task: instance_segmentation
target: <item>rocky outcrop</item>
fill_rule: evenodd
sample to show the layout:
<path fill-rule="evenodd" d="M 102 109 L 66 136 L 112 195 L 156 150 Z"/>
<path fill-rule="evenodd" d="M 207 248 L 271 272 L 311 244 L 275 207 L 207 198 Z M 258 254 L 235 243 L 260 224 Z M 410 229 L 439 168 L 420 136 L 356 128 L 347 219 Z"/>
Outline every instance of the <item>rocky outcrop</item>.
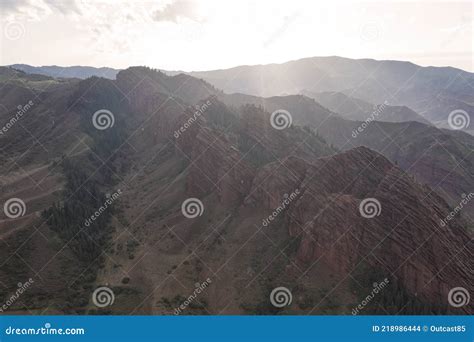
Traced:
<path fill-rule="evenodd" d="M 473 293 L 472 277 L 473 261 L 471 238 L 464 227 L 453 221 L 441 228 L 440 221 L 450 213 L 447 204 L 426 187 L 422 186 L 375 151 L 361 147 L 330 157 L 320 159 L 312 163 L 306 163 L 293 159 L 287 161 L 283 168 L 279 165 L 268 166 L 257 174 L 256 181 L 263 190 L 252 193 L 252 201 L 264 203 L 268 208 L 274 208 L 276 203 L 270 198 L 281 198 L 282 193 L 299 187 L 301 194 L 287 212 L 290 218 L 289 231 L 292 236 L 302 235 L 297 254 L 297 261 L 303 264 L 311 264 L 323 255 L 330 260 L 332 267 L 342 274 L 350 274 L 363 259 L 375 267 L 383 267 L 385 272 L 398 279 L 411 294 L 436 305 L 441 300 L 447 306 L 447 294 L 451 288 L 461 286 Z M 379 214 L 369 218 L 362 216 L 359 207 L 365 198 L 375 198 L 380 204 L 376 210 Z M 303 181 L 289 176 L 294 174 L 304 175 Z M 473 310 L 467 306 L 465 310 Z"/>
<path fill-rule="evenodd" d="M 164 93 L 139 86 L 131 90 L 132 106 L 135 112 L 153 113 L 148 125 L 159 138 L 173 140 L 175 156 L 186 161 L 185 175 L 185 192 L 188 197 L 211 198 L 214 193 L 219 202 L 205 204 L 225 208 L 230 212 L 237 210 L 252 210 L 259 216 L 278 207 L 289 194 L 298 193 L 283 211 L 285 228 L 290 237 L 300 237 L 293 262 L 307 267 L 324 257 L 332 269 L 343 278 L 351 275 L 362 262 L 371 266 L 374 271 L 388 275 L 399 282 L 409 294 L 429 303 L 447 305 L 447 294 L 452 287 L 463 287 L 473 294 L 472 275 L 473 264 L 471 238 L 465 226 L 454 220 L 442 227 L 439 222 L 449 214 L 449 208 L 445 201 L 429 188 L 420 184 L 382 155 L 366 147 L 359 147 L 337 154 L 321 139 L 310 131 L 293 126 L 278 131 L 270 125 L 270 113 L 255 105 L 245 106 L 234 113 L 215 98 L 203 100 L 192 107 L 176 101 L 172 111 L 165 101 L 174 102 Z M 361 206 L 366 199 L 373 199 L 375 213 L 361 214 Z M 156 81 L 166 80 L 166 75 L 159 74 Z M 154 113 L 158 105 L 165 108 Z M 169 79 L 162 86 L 169 88 Z M 123 82 L 119 73 L 117 82 Z M 467 306 L 463 309 L 470 312 L 471 308 Z"/>

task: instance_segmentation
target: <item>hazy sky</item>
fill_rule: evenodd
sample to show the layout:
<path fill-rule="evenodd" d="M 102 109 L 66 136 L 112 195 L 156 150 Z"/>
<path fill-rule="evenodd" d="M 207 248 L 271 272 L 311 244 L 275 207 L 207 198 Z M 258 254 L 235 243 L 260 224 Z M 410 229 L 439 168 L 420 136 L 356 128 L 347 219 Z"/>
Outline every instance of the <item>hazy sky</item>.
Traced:
<path fill-rule="evenodd" d="M 123 68 L 132 65 L 146 65 L 161 69 L 190 71 L 224 68 L 245 64 L 277 63 L 305 57 L 336 55 L 355 58 L 365 58 L 409 60 L 421 65 L 452 66 L 474 72 L 473 55 L 473 23 L 474 1 L 377 1 L 369 2 L 324 0 L 301 1 L 295 0 L 198 0 L 194 1 L 176 0 L 136 1 L 104 0 L 0 0 L 0 15 L 2 31 L 0 43 L 0 65 L 23 63 L 35 65 L 85 65 Z"/>

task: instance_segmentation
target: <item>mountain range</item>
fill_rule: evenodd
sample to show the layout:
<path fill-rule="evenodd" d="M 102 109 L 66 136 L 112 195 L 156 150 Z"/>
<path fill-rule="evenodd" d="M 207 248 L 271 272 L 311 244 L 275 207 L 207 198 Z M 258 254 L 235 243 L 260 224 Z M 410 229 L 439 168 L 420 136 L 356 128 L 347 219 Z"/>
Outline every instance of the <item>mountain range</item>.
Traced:
<path fill-rule="evenodd" d="M 462 110 L 468 113 L 469 121 L 463 129 L 467 131 L 473 131 L 474 120 L 470 120 L 474 109 L 474 74 L 451 67 L 422 67 L 409 62 L 388 60 L 354 59 L 332 56 L 330 57 L 311 57 L 279 64 L 244 66 L 220 70 L 189 72 L 188 74 L 204 80 L 227 93 L 239 93 L 264 97 L 298 94 L 306 95 L 328 105 L 329 109 L 336 104 L 347 117 L 362 120 L 372 106 L 386 103 L 398 107 L 399 113 L 394 115 L 387 113 L 385 118 L 376 118 L 377 121 L 412 121 L 429 122 L 441 128 L 449 128 L 448 121 L 449 114 L 456 110 Z M 12 67 L 23 71 L 57 77 L 59 76 L 85 78 L 95 75 L 113 79 L 119 70 L 107 68 L 73 67 L 33 67 L 26 65 L 13 65 Z M 175 75 L 181 73 L 174 71 L 162 71 L 170 75 Z"/>
<path fill-rule="evenodd" d="M 450 306 L 449 291 L 461 287 L 474 294 L 472 244 L 474 205 L 468 201 L 459 209 L 459 203 L 471 198 L 474 185 L 474 137 L 464 131 L 444 129 L 440 122 L 455 108 L 472 114 L 473 74 L 450 68 L 423 68 L 407 62 L 360 60 L 330 57 L 306 59 L 282 64 L 193 73 L 167 73 L 145 67 L 131 67 L 105 77 L 77 72 L 44 75 L 54 71 L 0 66 L 0 123 L 4 126 L 0 135 L 0 200 L 21 199 L 25 205 L 23 216 L 5 215 L 0 218 L 2 299 L 10 298 L 20 283 L 32 278 L 36 283 L 8 308 L 11 314 L 173 314 L 207 278 L 211 284 L 185 308 L 185 314 L 349 314 L 379 283 L 387 281 L 387 287 L 363 309 L 365 314 L 473 314 L 474 308 L 469 302 L 461 307 Z M 93 292 L 104 285 L 114 293 L 113 304 L 104 308 L 94 304 Z M 273 290 L 283 287 L 290 291 L 292 300 L 284 307 L 275 306 L 271 299 Z M 186 212 L 185 202 L 191 200 L 196 211 Z M 113 197 L 113 205 L 97 212 Z M 369 201 L 375 213 L 363 206 Z"/>
<path fill-rule="evenodd" d="M 115 79 L 116 75 L 121 70 L 106 67 L 98 68 L 94 67 L 82 66 L 75 66 L 63 67 L 54 65 L 52 66 L 45 66 L 37 67 L 25 64 L 15 64 L 10 66 L 11 68 L 31 74 L 36 74 L 48 76 L 56 78 L 72 78 L 85 79 L 94 76 L 102 77 L 110 79 Z"/>
<path fill-rule="evenodd" d="M 340 92 L 350 97 L 354 97 L 375 104 L 388 103 L 400 106 L 407 106 L 432 123 L 445 127 L 449 113 L 455 110 L 460 109 L 472 114 L 474 99 L 472 90 L 474 86 L 474 74 L 462 70 L 449 67 L 422 67 L 409 62 L 393 61 L 380 61 L 368 59 L 352 59 L 337 57 L 314 57 L 278 64 L 251 66 L 242 66 L 230 69 L 189 73 L 192 75 L 204 79 L 228 93 L 238 92 L 258 96 L 273 96 L 291 94 L 322 92 Z M 472 130 L 470 125 L 467 129 Z"/>

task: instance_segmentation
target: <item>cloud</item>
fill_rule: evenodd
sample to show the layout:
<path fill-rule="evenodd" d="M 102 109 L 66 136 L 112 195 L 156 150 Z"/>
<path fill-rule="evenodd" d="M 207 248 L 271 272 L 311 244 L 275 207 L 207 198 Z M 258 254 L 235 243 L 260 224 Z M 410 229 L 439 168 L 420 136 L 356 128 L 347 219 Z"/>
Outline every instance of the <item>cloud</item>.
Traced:
<path fill-rule="evenodd" d="M 195 2 L 191 1 L 183 0 L 175 0 L 168 4 L 162 9 L 156 11 L 152 13 L 152 19 L 156 21 L 164 21 L 173 22 L 177 23 L 179 18 L 186 18 L 195 21 L 199 22 L 201 20 L 198 15 L 196 9 Z"/>
<path fill-rule="evenodd" d="M 81 14 L 80 6 L 77 0 L 62 1 L 54 0 L 0 0 L 0 12 L 2 17 L 14 17 L 26 19 L 34 19 L 38 20 L 47 15 L 57 11 L 63 15 L 76 14 Z"/>
<path fill-rule="evenodd" d="M 48 10 L 41 1 L 29 0 L 0 0 L 0 17 L 10 19 L 16 18 L 31 19 L 38 19 L 42 16 L 48 12 Z"/>
<path fill-rule="evenodd" d="M 31 5 L 29 1 L 30 0 L 4 0 L 0 1 L 0 8 L 3 13 L 12 13 L 20 11 L 21 8 L 26 6 L 30 6 Z"/>
<path fill-rule="evenodd" d="M 71 14 L 72 13 L 81 14 L 81 11 L 78 4 L 76 0 L 63 1 L 53 0 L 43 0 L 44 3 L 51 8 L 57 10 L 61 13 L 65 15 Z"/>

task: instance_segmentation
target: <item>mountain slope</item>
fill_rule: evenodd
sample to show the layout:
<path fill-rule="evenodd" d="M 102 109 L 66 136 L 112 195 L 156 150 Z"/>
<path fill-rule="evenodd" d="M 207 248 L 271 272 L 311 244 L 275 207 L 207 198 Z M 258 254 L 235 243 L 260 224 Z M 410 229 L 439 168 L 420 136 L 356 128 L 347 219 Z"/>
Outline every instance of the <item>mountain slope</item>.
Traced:
<path fill-rule="evenodd" d="M 387 102 L 380 104 L 374 105 L 362 100 L 355 98 L 346 96 L 345 94 L 336 92 L 330 92 L 314 93 L 306 91 L 301 92 L 307 96 L 315 99 L 318 103 L 350 120 L 354 120 L 363 121 L 371 119 L 376 121 L 393 122 L 402 122 L 415 121 L 430 125 L 430 123 L 420 115 L 409 108 L 405 106 L 392 106 Z"/>
<path fill-rule="evenodd" d="M 339 57 L 312 57 L 280 64 L 249 66 L 242 66 L 225 70 L 194 72 L 189 74 L 204 79 L 228 93 L 242 93 L 265 97 L 306 92 L 341 92 L 349 96 L 359 98 L 370 103 L 380 104 L 388 101 L 391 105 L 407 106 L 431 122 L 447 127 L 448 114 L 457 108 L 473 114 L 474 92 L 474 74 L 453 68 L 423 67 L 408 62 L 392 61 L 379 61 L 368 59 L 351 59 Z M 471 120 L 471 126 L 465 129 L 472 129 L 474 120 Z"/>
<path fill-rule="evenodd" d="M 414 122 L 402 123 L 390 123 L 372 122 L 360 133 L 355 134 L 362 126 L 363 122 L 342 122 L 336 119 L 330 119 L 317 129 L 329 142 L 342 149 L 349 149 L 356 146 L 367 146 L 381 153 L 397 164 L 403 169 L 413 175 L 421 182 L 428 185 L 442 193 L 451 205 L 456 206 L 462 201 L 462 196 L 470 193 L 474 185 L 474 142 L 472 138 L 462 141 L 452 136 L 450 132 L 442 131 L 433 127 Z M 474 219 L 473 206 L 471 202 L 463 213 Z"/>
<path fill-rule="evenodd" d="M 9 153 L 14 157 L 23 155 L 20 166 L 32 174 L 49 169 L 54 175 L 50 181 L 57 193 L 50 197 L 38 186 L 20 188 L 14 183 L 25 177 L 13 177 L 8 168 L 1 172 L 11 195 L 23 197 L 35 219 L 14 228 L 17 221 L 2 217 L 9 232 L 2 250 L 1 275 L 7 280 L 1 294 L 4 299 L 15 291 L 17 282 L 32 277 L 39 286 L 32 287 L 8 310 L 17 313 L 60 313 L 171 314 L 206 280 L 210 284 L 183 313 L 191 314 L 348 314 L 372 290 L 374 281 L 389 279 L 390 286 L 366 309 L 365 313 L 472 313 L 472 307 L 452 308 L 446 302 L 450 288 L 462 286 L 472 292 L 472 238 L 463 217 L 456 217 L 441 228 L 439 223 L 451 210 L 445 201 L 428 187 L 422 185 L 377 152 L 361 147 L 340 153 L 311 128 L 296 125 L 311 117 L 319 125 L 340 117 L 303 95 L 275 99 L 265 104 L 227 105 L 228 97 L 202 81 L 185 75 L 170 76 L 145 68 L 132 68 L 119 73 L 115 81 L 96 77 L 62 84 L 54 92 L 41 91 L 38 106 L 20 121 L 32 135 L 45 142 L 46 152 L 39 145 L 29 150 L 10 145 Z M 292 126 L 277 130 L 267 107 L 286 104 L 294 106 L 295 119 Z M 280 310 L 271 304 L 270 292 L 278 286 L 286 286 L 293 294 L 292 304 Z M 93 291 L 100 286 L 108 286 L 114 293 L 114 305 L 104 308 L 94 306 Z M 380 202 L 380 214 L 373 218 L 363 217 L 359 208 L 363 200 L 372 197 Z M 94 112 L 107 108 L 113 115 L 113 124 L 102 130 L 94 125 Z M 182 208 L 189 198 L 202 206 L 197 215 Z M 30 135 L 19 126 L 14 136 L 4 136 L 13 142 Z M 56 123 L 48 130 L 43 110 L 46 106 Z M 121 193 L 111 207 L 99 209 L 115 193 Z M 99 212 L 93 223 L 86 221 Z"/>
<path fill-rule="evenodd" d="M 416 122 L 393 123 L 378 121 L 362 121 L 346 120 L 336 113 L 332 112 L 313 100 L 304 96 L 298 95 L 264 98 L 240 94 L 224 94 L 219 97 L 229 105 L 238 106 L 248 103 L 261 105 L 265 110 L 272 112 L 278 109 L 284 109 L 290 112 L 295 123 L 311 127 L 323 138 L 329 143 L 339 149 L 345 150 L 361 146 L 366 146 L 379 152 L 424 183 L 440 191 L 452 206 L 457 206 L 462 199 L 461 195 L 470 193 L 474 185 L 474 157 L 472 153 L 474 149 L 474 140 L 471 135 L 461 132 L 438 129 L 432 126 Z M 378 117 L 383 117 L 386 111 L 391 112 L 398 107 L 383 106 Z M 464 212 L 474 219 L 474 206 L 470 203 Z"/>
<path fill-rule="evenodd" d="M 293 149 L 299 145 L 293 139 L 276 143 L 291 132 L 278 132 L 269 125 L 269 114 L 260 113 L 256 107 L 246 115 L 243 107 L 244 132 L 232 128 L 239 123 L 232 118 L 225 125 L 214 128 L 208 111 L 177 139 L 177 146 L 171 145 L 140 173 L 149 175 L 135 179 L 132 188 L 136 190 L 127 201 L 131 207 L 127 214 L 141 230 L 136 233 L 151 242 L 138 246 L 137 255 L 151 255 L 163 261 L 158 265 L 145 258 L 136 263 L 132 260 L 125 269 L 134 267 L 130 278 L 138 277 L 145 284 L 154 284 L 164 278 L 158 292 L 144 285 L 145 292 L 152 291 L 149 299 L 138 312 L 169 313 L 195 282 L 208 277 L 219 283 L 199 300 L 201 304 L 188 310 L 195 313 L 218 313 L 223 306 L 226 314 L 275 312 L 266 299 L 271 289 L 279 285 L 294 289 L 295 303 L 285 312 L 347 313 L 355 298 L 351 292 L 354 285 L 363 294 L 365 281 L 359 272 L 364 266 L 377 270 L 372 276 L 390 275 L 395 288 L 404 288 L 402 298 L 414 298 L 415 292 L 426 306 L 427 297 L 443 297 L 451 282 L 469 286 L 463 266 L 471 256 L 463 248 L 462 263 L 452 266 L 453 273 L 432 281 L 439 263 L 453 259 L 447 253 L 454 253 L 452 248 L 439 246 L 433 239 L 438 236 L 439 220 L 449 209 L 440 197 L 418 184 L 380 155 L 367 149 L 358 149 L 324 159 Z M 261 153 L 257 159 L 232 138 L 249 132 L 264 151 L 273 146 L 276 151 L 282 151 L 290 145 L 289 153 L 272 162 L 263 156 L 274 151 Z M 383 210 L 380 219 L 368 222 L 359 217 L 358 206 L 362 197 L 379 197 Z M 198 197 L 205 207 L 203 215 L 195 220 L 188 220 L 179 213 L 182 197 Z M 300 195 L 269 227 L 262 226 L 262 220 L 278 207 L 288 194 L 294 193 L 297 188 Z M 455 227 L 453 231 L 439 239 L 445 244 L 450 234 L 463 246 L 470 243 L 466 230 L 460 225 Z M 392 304 L 385 307 L 391 312 L 418 312 L 420 303 L 408 308 Z M 325 287 L 332 287 L 342 281 L 331 302 L 326 297 Z M 178 172 L 172 179 L 156 168 L 160 164 Z M 354 284 L 347 274 L 350 270 L 360 285 Z M 427 310 L 445 310 L 445 305 L 435 306 Z M 434 253 L 444 254 L 434 263 L 432 259 Z M 387 235 L 386 242 L 378 249 L 377 243 Z M 413 252 L 416 260 L 404 262 Z M 395 192 L 389 186 L 400 181 Z M 426 238 L 430 242 L 415 250 Z M 374 256 L 365 254 L 377 249 Z M 134 203 L 146 210 L 133 208 Z M 151 156 L 144 150 L 145 160 Z M 178 167 L 183 156 L 185 164 Z M 163 145 L 153 147 L 161 151 Z"/>

